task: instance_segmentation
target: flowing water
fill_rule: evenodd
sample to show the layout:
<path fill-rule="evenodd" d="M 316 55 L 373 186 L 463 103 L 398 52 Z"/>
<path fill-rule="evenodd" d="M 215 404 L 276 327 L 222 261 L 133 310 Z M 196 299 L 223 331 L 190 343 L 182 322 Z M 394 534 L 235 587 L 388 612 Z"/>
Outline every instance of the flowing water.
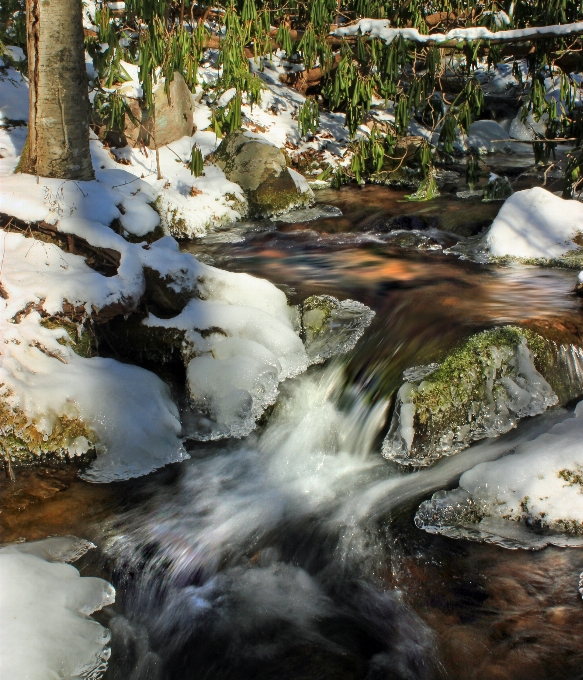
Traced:
<path fill-rule="evenodd" d="M 478 462 L 495 458 L 517 442 L 532 438 L 566 415 L 563 408 L 526 421 L 496 441 L 484 441 L 424 471 L 405 473 L 379 455 L 393 396 L 405 368 L 436 360 L 468 334 L 503 323 L 518 323 L 542 330 L 562 343 L 581 343 L 581 301 L 572 294 L 575 273 L 556 269 L 479 265 L 442 253 L 460 237 L 470 237 L 492 220 L 500 205 L 442 199 L 425 205 L 403 202 L 403 192 L 371 187 L 320 193 L 320 212 L 307 211 L 280 222 L 254 222 L 220 230 L 185 248 L 219 267 L 258 274 L 283 287 L 293 303 L 317 292 L 358 300 L 373 308 L 377 316 L 353 352 L 283 384 L 277 404 L 256 433 L 244 440 L 190 445 L 191 460 L 135 481 L 99 486 L 78 480 L 73 469 L 22 471 L 16 485 L 1 484 L 0 540 L 32 539 L 55 533 L 72 533 L 94 540 L 99 548 L 80 562 L 82 573 L 107 577 L 117 588 L 117 603 L 100 617 L 113 633 L 109 680 L 393 679 L 516 680 L 583 678 L 583 605 L 577 591 L 583 551 L 551 548 L 538 552 L 513 551 L 426 534 L 412 523 L 415 510 L 435 489 L 455 487 L 461 473 Z"/>

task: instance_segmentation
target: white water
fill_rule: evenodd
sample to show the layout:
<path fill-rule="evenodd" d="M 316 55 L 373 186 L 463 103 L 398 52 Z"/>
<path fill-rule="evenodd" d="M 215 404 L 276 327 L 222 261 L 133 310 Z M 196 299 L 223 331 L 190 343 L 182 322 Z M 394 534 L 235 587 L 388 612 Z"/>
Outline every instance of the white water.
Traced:
<path fill-rule="evenodd" d="M 213 445 L 202 456 L 181 466 L 177 482 L 152 487 L 151 498 L 109 526 L 105 549 L 121 573 L 135 575 L 127 580 L 130 622 L 120 619 L 111 629 L 141 626 L 156 641 L 158 653 L 176 670 L 183 662 L 208 667 L 210 655 L 227 649 L 216 677 L 245 678 L 258 671 L 255 664 L 284 663 L 293 648 L 304 645 L 350 655 L 334 635 L 321 632 L 331 620 L 351 626 L 382 642 L 382 652 L 366 659 L 367 668 L 400 669 L 394 677 L 429 678 L 433 652 L 429 629 L 403 604 L 399 592 L 388 588 L 378 576 L 387 567 L 387 516 L 396 509 L 428 497 L 432 491 L 454 483 L 461 473 L 480 462 L 495 459 L 523 441 L 531 439 L 568 414 L 562 409 L 528 421 L 498 440 L 482 442 L 422 472 L 403 474 L 383 459 L 378 450 L 389 403 L 371 404 L 362 389 L 343 390 L 343 368 L 338 362 L 284 384 L 283 396 L 261 435 L 228 447 Z M 273 669 L 274 677 L 285 677 L 284 671 Z"/>

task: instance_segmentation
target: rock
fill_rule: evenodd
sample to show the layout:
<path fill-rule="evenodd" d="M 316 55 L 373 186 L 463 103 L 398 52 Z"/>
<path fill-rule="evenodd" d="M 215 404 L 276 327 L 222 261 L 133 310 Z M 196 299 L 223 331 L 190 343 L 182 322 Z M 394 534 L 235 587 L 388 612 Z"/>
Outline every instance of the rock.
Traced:
<path fill-rule="evenodd" d="M 153 93 L 153 109 L 150 111 L 140 106 L 140 101 L 135 99 L 129 100 L 131 113 L 142 125 L 137 125 L 126 115 L 125 139 L 133 146 L 144 144 L 151 149 L 164 146 L 185 136 L 191 136 L 194 130 L 193 117 L 194 106 L 191 93 L 181 73 L 175 72 L 173 80 L 170 85 L 170 103 L 162 83 Z M 119 91 L 123 95 L 123 85 Z"/>
<path fill-rule="evenodd" d="M 509 132 L 510 137 L 522 141 L 532 141 L 539 137 L 545 137 L 548 120 L 548 114 L 544 113 L 538 121 L 535 120 L 532 112 L 529 112 L 525 120 L 523 118 L 521 109 L 510 125 Z M 524 145 L 526 151 L 529 145 Z"/>
<path fill-rule="evenodd" d="M 542 375 L 549 375 L 552 363 L 550 345 L 544 338 L 529 330 L 508 326 L 475 334 L 447 356 L 442 364 L 432 365 L 430 370 L 407 373 L 405 382 L 399 390 L 390 429 L 383 443 L 382 452 L 385 457 L 404 465 L 425 466 L 444 456 L 452 455 L 464 449 L 477 439 L 496 436 L 513 428 L 521 417 L 539 414 L 559 401 L 552 387 Z"/>
<path fill-rule="evenodd" d="M 483 197 L 484 195 L 483 201 L 503 200 L 509 197 L 513 192 L 512 188 L 509 181 L 506 177 L 501 177 L 491 172 L 488 182 L 484 188 Z"/>
<path fill-rule="evenodd" d="M 506 443 L 507 451 L 501 450 L 501 457 L 493 461 L 483 461 L 461 475 L 458 489 L 436 492 L 431 499 L 422 503 L 415 517 L 416 525 L 430 533 L 438 533 L 452 537 L 491 542 L 510 548 L 540 549 L 550 545 L 579 547 L 583 546 L 583 470 L 580 441 L 583 430 L 583 411 L 581 402 L 575 409 L 574 418 L 570 414 L 533 439 L 523 436 L 522 441 Z"/>
<path fill-rule="evenodd" d="M 282 151 L 259 135 L 251 132 L 240 130 L 226 136 L 214 154 L 216 164 L 222 169 L 229 180 L 238 184 L 246 193 L 252 215 L 272 217 L 296 208 L 306 207 L 314 203 L 314 195 L 306 180 L 298 173 L 288 168 Z"/>
<path fill-rule="evenodd" d="M 351 300 L 340 301 L 335 297 L 327 295 L 315 295 L 307 298 L 300 306 L 302 326 L 302 333 L 306 350 L 311 363 L 321 363 L 330 357 L 350 351 L 356 344 L 374 317 L 374 312 L 361 303 Z"/>

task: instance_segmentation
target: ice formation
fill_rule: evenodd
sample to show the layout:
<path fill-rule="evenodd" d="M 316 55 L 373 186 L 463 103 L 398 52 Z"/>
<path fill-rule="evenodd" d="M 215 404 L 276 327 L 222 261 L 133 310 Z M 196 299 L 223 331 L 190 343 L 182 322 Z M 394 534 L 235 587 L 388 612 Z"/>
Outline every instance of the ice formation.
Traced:
<path fill-rule="evenodd" d="M 549 544 L 563 546 L 583 546 L 583 450 L 581 446 L 583 435 L 583 404 L 579 403 L 573 416 L 568 417 L 531 441 L 524 442 L 509 450 L 507 455 L 495 461 L 480 463 L 463 474 L 459 481 L 459 487 L 451 491 L 439 491 L 421 505 L 416 516 L 416 525 L 431 533 L 438 533 L 456 538 L 467 538 L 498 543 L 506 547 L 541 548 Z"/>
<path fill-rule="evenodd" d="M 528 190 L 518 191 L 506 200 L 487 233 L 484 242 L 487 251 L 494 257 L 509 257 L 523 259 L 541 259 L 546 260 L 564 257 L 570 251 L 581 247 L 574 240 L 583 233 L 583 204 L 575 200 L 564 200 L 539 186 Z"/>
<path fill-rule="evenodd" d="M 398 391 L 391 424 L 382 446 L 382 452 L 385 457 L 404 465 L 425 466 L 444 456 L 452 455 L 468 447 L 472 441 L 487 437 L 494 437 L 515 427 L 520 418 L 541 413 L 558 402 L 558 398 L 551 387 L 535 367 L 533 355 L 527 343 L 527 334 L 515 327 L 504 327 L 473 336 L 463 345 L 449 355 L 443 364 L 409 369 L 405 382 Z"/>
<path fill-rule="evenodd" d="M 58 537 L 32 543 L 11 544 L 0 548 L 0 577 L 2 581 L 0 592 L 0 627 L 1 631 L 0 676 L 7 679 L 45 680 L 55 678 L 97 680 L 105 670 L 110 651 L 108 647 L 109 632 L 89 617 L 93 613 L 112 603 L 116 596 L 112 586 L 102 579 L 91 577 L 81 577 L 77 569 L 66 563 L 76 560 L 89 549 L 94 547 L 91 543 L 72 537 Z"/>

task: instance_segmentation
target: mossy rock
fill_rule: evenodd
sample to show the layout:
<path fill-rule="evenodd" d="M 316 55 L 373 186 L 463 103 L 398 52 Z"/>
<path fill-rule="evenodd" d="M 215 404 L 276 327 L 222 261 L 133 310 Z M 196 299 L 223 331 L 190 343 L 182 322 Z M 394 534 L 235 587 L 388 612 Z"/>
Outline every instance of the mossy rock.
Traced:
<path fill-rule="evenodd" d="M 521 417 L 539 414 L 550 407 L 571 397 L 581 386 L 564 384 L 563 371 L 557 371 L 558 354 L 556 346 L 532 330 L 511 326 L 507 326 L 475 334 L 449 354 L 442 363 L 405 371 L 406 381 L 399 390 L 390 429 L 383 444 L 383 456 L 402 464 L 425 467 L 443 456 L 455 454 L 480 438 L 496 436 L 514 427 Z"/>
<path fill-rule="evenodd" d="M 244 130 L 240 130 L 227 135 L 214 153 L 214 161 L 224 172 L 228 180 L 238 184 L 244 191 L 248 199 L 251 215 L 269 217 L 280 214 L 296 208 L 307 207 L 313 203 L 314 195 L 308 184 L 304 189 L 299 188 L 287 166 L 286 157 L 280 149 L 259 135 Z"/>

